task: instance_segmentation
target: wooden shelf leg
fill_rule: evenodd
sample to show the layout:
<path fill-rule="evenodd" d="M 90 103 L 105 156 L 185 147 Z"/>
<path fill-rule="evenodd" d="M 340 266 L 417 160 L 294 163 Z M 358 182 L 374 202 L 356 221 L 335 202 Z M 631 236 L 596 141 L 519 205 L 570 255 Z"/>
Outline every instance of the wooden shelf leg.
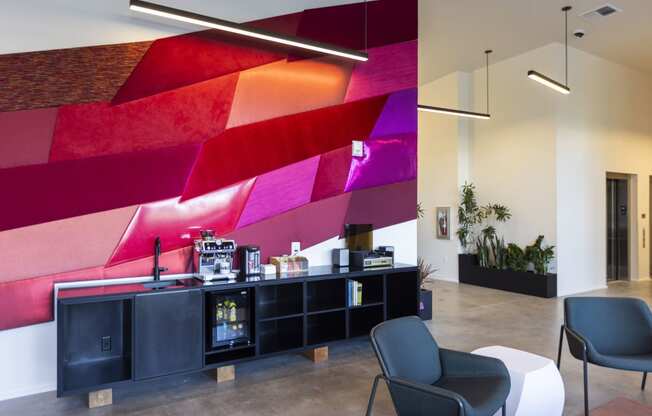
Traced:
<path fill-rule="evenodd" d="M 306 357 L 315 363 L 319 363 L 327 361 L 329 356 L 329 351 L 327 346 L 321 347 L 308 350 L 303 353 Z"/>
<path fill-rule="evenodd" d="M 234 364 L 229 366 L 220 367 L 215 370 L 215 376 L 217 383 L 221 383 L 235 380 L 235 368 Z"/>
<path fill-rule="evenodd" d="M 112 389 L 104 389 L 88 393 L 88 407 L 91 409 L 106 406 L 113 405 Z"/>

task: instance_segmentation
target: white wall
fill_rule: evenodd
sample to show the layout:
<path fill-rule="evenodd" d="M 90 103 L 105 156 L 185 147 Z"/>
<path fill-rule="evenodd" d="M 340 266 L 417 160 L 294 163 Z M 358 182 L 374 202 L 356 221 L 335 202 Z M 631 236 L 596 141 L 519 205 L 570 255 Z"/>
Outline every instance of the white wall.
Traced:
<path fill-rule="evenodd" d="M 465 125 L 468 121 L 452 116 L 423 112 L 419 112 L 418 199 L 424 211 L 424 217 L 418 220 L 418 254 L 425 262 L 436 268 L 435 279 L 458 281 L 458 265 L 457 261 L 458 245 L 454 232 L 457 228 L 456 215 L 458 200 L 459 171 L 467 169 L 462 157 L 461 142 L 468 130 Z M 419 103 L 434 106 L 458 108 L 465 103 L 461 98 L 461 91 L 465 91 L 464 87 L 469 78 L 462 73 L 457 72 L 419 87 Z M 451 240 L 436 239 L 435 219 L 436 207 L 451 207 Z"/>
<path fill-rule="evenodd" d="M 649 178 L 652 173 L 652 123 L 647 110 L 652 100 L 652 77 L 573 48 L 569 50 L 571 95 L 564 96 L 528 79 L 525 74 L 532 68 L 563 82 L 563 45 L 551 44 L 491 66 L 492 100 L 492 121 L 475 124 L 471 149 L 471 179 L 478 187 L 479 201 L 504 203 L 512 209 L 513 219 L 500 229 L 508 240 L 527 245 L 539 234 L 546 235 L 546 243 L 557 245 L 558 291 L 560 295 L 582 292 L 604 287 L 606 283 L 606 172 L 615 172 L 635 175 L 636 182 L 634 199 L 638 201 L 636 226 L 632 230 L 632 279 L 647 278 L 650 272 L 649 250 L 642 247 L 642 228 L 649 226 L 648 219 L 641 219 L 641 214 L 649 212 Z M 484 69 L 475 72 L 475 103 L 480 109 L 484 104 Z"/>
<path fill-rule="evenodd" d="M 557 136 L 557 161 L 559 268 L 563 275 L 560 284 L 560 293 L 571 293 L 604 286 L 606 274 L 606 172 L 612 172 L 636 175 L 635 197 L 639 206 L 633 214 L 637 226 L 631 229 L 632 241 L 631 248 L 635 261 L 631 265 L 633 279 L 650 278 L 649 251 L 649 219 L 641 219 L 643 213 L 649 218 L 649 179 L 652 174 L 652 121 L 649 108 L 652 102 L 652 76 L 643 74 L 575 49 L 571 49 L 571 65 L 570 80 L 572 92 L 560 106 Z M 644 249 L 642 237 L 644 227 L 647 231 L 648 240 Z"/>

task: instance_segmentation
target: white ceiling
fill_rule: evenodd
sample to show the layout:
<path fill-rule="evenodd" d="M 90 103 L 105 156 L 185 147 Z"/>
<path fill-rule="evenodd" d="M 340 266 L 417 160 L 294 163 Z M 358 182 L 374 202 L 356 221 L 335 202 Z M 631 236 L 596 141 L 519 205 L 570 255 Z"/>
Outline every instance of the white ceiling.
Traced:
<path fill-rule="evenodd" d="M 139 13 L 131 12 L 128 7 L 129 0 L 31 0 L 9 1 L 2 1 L 2 10 L 0 14 L 0 54 L 65 48 L 150 40 L 162 37 L 186 32 L 197 28 L 184 28 L 162 19 L 152 20 Z M 296 12 L 301 10 L 356 2 L 356 0 L 151 0 L 149 1 L 234 21 L 240 22 Z"/>
<path fill-rule="evenodd" d="M 484 66 L 484 49 L 493 49 L 492 62 L 506 59 L 555 41 L 563 42 L 563 15 L 560 9 L 567 4 L 574 7 L 569 13 L 569 41 L 571 46 L 636 69 L 652 74 L 652 0 L 419 0 L 419 26 L 420 45 L 419 54 L 420 84 L 426 83 L 458 70 L 469 71 Z M 623 12 L 598 20 L 590 21 L 577 15 L 607 3 L 622 8 Z M 580 28 L 586 30 L 586 36 L 580 40 L 573 37 L 571 32 Z"/>

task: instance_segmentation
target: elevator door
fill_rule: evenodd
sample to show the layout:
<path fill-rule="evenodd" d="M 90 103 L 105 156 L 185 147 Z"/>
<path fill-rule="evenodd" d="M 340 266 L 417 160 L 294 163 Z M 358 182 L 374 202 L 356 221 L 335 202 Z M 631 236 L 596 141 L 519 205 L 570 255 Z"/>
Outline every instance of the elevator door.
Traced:
<path fill-rule="evenodd" d="M 624 280 L 629 279 L 628 229 L 629 225 L 628 216 L 628 183 L 626 179 L 621 179 L 607 178 L 607 281 Z"/>

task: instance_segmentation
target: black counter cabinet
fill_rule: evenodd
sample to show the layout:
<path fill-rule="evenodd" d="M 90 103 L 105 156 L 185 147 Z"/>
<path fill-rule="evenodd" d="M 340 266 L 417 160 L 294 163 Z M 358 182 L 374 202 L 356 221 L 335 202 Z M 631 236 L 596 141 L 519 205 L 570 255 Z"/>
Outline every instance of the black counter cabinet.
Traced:
<path fill-rule="evenodd" d="M 383 321 L 404 316 L 417 315 L 419 298 L 417 267 L 398 264 L 391 268 L 371 270 L 340 270 L 329 267 L 312 268 L 308 273 L 261 279 L 251 279 L 215 285 L 194 282 L 158 291 L 142 290 L 134 285 L 103 291 L 60 291 L 57 301 L 58 396 L 81 394 L 159 378 L 230 366 L 240 362 L 282 353 L 310 351 L 352 338 L 367 336 L 372 327 Z M 216 299 L 228 299 L 230 294 L 240 294 L 247 304 L 224 312 L 216 309 Z M 362 297 L 359 305 L 350 305 L 347 286 L 352 279 L 362 283 Z M 234 331 L 247 332 L 232 343 L 218 342 L 231 323 Z M 223 328 L 216 328 L 216 318 L 228 319 Z"/>

